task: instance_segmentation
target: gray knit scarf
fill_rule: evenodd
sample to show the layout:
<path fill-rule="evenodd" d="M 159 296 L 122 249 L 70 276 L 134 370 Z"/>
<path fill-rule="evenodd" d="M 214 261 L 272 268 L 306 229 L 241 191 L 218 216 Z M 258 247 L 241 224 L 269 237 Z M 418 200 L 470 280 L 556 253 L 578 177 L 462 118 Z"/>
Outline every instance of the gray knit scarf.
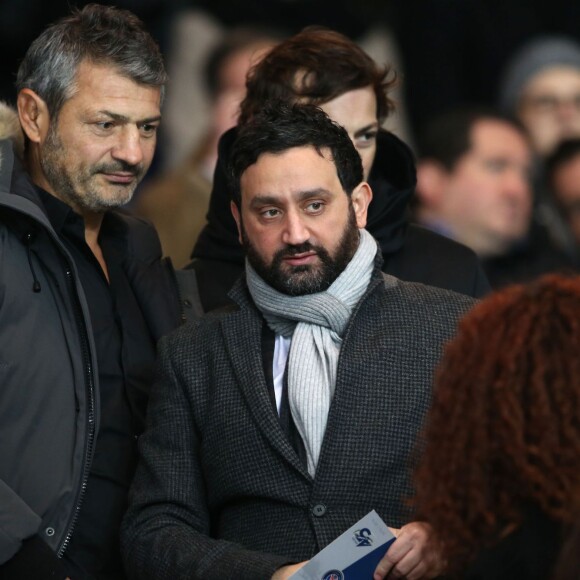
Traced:
<path fill-rule="evenodd" d="M 334 393 L 338 360 L 342 337 L 355 306 L 363 295 L 369 284 L 377 251 L 377 243 L 366 230 L 360 230 L 359 247 L 345 269 L 325 292 L 298 296 L 290 296 L 277 291 L 265 283 L 246 261 L 246 277 L 249 290 L 255 303 L 263 314 L 270 328 L 277 334 L 292 338 L 288 364 L 288 391 L 290 407 L 293 419 L 305 445 L 309 472 L 314 477 L 331 402 Z"/>

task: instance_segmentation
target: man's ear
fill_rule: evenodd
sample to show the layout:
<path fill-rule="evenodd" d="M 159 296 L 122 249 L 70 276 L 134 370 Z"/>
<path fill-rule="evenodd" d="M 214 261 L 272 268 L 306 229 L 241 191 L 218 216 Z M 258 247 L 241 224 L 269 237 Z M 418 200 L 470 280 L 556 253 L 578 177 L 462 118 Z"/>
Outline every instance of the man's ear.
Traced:
<path fill-rule="evenodd" d="M 38 143 L 44 140 L 48 132 L 50 122 L 50 118 L 46 104 L 43 99 L 30 89 L 25 88 L 20 91 L 17 98 L 17 105 L 20 122 L 24 132 L 30 141 L 34 143 Z"/>
<path fill-rule="evenodd" d="M 238 231 L 238 237 L 240 244 L 243 244 L 242 233 L 241 218 L 240 211 L 238 207 L 233 200 L 230 203 L 230 208 L 233 216 L 236 222 L 237 227 Z"/>
<path fill-rule="evenodd" d="M 417 180 L 416 193 L 422 206 L 429 209 L 438 207 L 446 191 L 448 181 L 449 173 L 441 163 L 431 159 L 426 159 L 418 163 L 417 168 Z"/>
<path fill-rule="evenodd" d="M 367 220 L 368 207 L 373 197 L 372 190 L 367 182 L 361 182 L 353 191 L 351 195 L 351 202 L 355 213 L 357 226 L 359 228 L 363 228 L 366 226 Z"/>

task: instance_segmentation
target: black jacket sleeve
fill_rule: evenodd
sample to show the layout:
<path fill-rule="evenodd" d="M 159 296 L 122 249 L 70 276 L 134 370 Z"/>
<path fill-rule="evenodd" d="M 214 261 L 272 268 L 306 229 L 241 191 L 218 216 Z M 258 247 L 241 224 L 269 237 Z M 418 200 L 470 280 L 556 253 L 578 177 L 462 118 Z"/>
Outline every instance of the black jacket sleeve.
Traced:
<path fill-rule="evenodd" d="M 63 562 L 59 559 L 51 548 L 37 536 L 33 536 L 23 542 L 20 550 L 8 561 L 4 564 L 0 566 L 0 580 L 61 580 L 66 578 L 67 574 Z"/>

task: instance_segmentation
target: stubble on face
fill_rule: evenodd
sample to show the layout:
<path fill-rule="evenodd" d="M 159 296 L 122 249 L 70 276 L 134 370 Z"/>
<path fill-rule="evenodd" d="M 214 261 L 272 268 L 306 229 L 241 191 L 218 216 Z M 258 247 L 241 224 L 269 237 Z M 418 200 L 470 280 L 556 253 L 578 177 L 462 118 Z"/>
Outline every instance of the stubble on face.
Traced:
<path fill-rule="evenodd" d="M 349 202 L 349 217 L 333 257 L 324 247 L 312 244 L 308 241 L 298 245 L 287 245 L 276 252 L 269 265 L 263 258 L 252 244 L 247 235 L 242 222 L 241 226 L 242 239 L 248 260 L 258 275 L 270 286 L 280 292 L 292 296 L 297 296 L 322 292 L 328 289 L 348 265 L 358 248 L 360 238 L 353 207 Z M 312 264 L 296 266 L 286 265 L 283 259 L 310 251 L 316 252 L 319 260 L 318 264 Z"/>
<path fill-rule="evenodd" d="M 40 152 L 40 165 L 46 179 L 58 197 L 67 204 L 81 212 L 101 213 L 107 210 L 124 205 L 130 201 L 137 186 L 146 172 L 146 167 L 142 164 L 132 165 L 120 160 L 115 160 L 108 163 L 98 163 L 93 165 L 79 164 L 72 170 L 70 164 L 69 156 L 70 154 L 63 145 L 55 125 L 51 125 L 45 143 Z M 126 184 L 107 184 L 99 183 L 102 174 L 110 173 L 121 172 L 134 174 L 133 182 Z"/>

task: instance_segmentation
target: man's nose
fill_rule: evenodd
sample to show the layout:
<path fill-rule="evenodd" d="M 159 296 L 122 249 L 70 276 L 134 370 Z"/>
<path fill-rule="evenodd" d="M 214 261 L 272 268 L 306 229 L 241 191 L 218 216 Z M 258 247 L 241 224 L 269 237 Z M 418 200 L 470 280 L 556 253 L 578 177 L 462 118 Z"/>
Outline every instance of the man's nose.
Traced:
<path fill-rule="evenodd" d="M 310 233 L 299 211 L 292 209 L 286 213 L 282 241 L 286 244 L 293 245 L 297 245 L 308 241 L 310 237 Z"/>
<path fill-rule="evenodd" d="M 573 97 L 575 98 L 563 99 L 558 103 L 557 111 L 558 117 L 561 122 L 566 122 L 572 119 L 580 114 L 580 99 L 577 97 Z"/>
<path fill-rule="evenodd" d="M 143 161 L 144 157 L 143 145 L 139 131 L 137 127 L 124 127 L 124 130 L 120 132 L 118 140 L 112 152 L 114 158 L 124 161 L 130 165 L 138 165 Z"/>
<path fill-rule="evenodd" d="M 515 169 L 506 173 L 504 181 L 504 188 L 511 198 L 523 202 L 527 202 L 531 195 L 529 180 L 527 175 L 522 174 L 522 172 Z"/>

